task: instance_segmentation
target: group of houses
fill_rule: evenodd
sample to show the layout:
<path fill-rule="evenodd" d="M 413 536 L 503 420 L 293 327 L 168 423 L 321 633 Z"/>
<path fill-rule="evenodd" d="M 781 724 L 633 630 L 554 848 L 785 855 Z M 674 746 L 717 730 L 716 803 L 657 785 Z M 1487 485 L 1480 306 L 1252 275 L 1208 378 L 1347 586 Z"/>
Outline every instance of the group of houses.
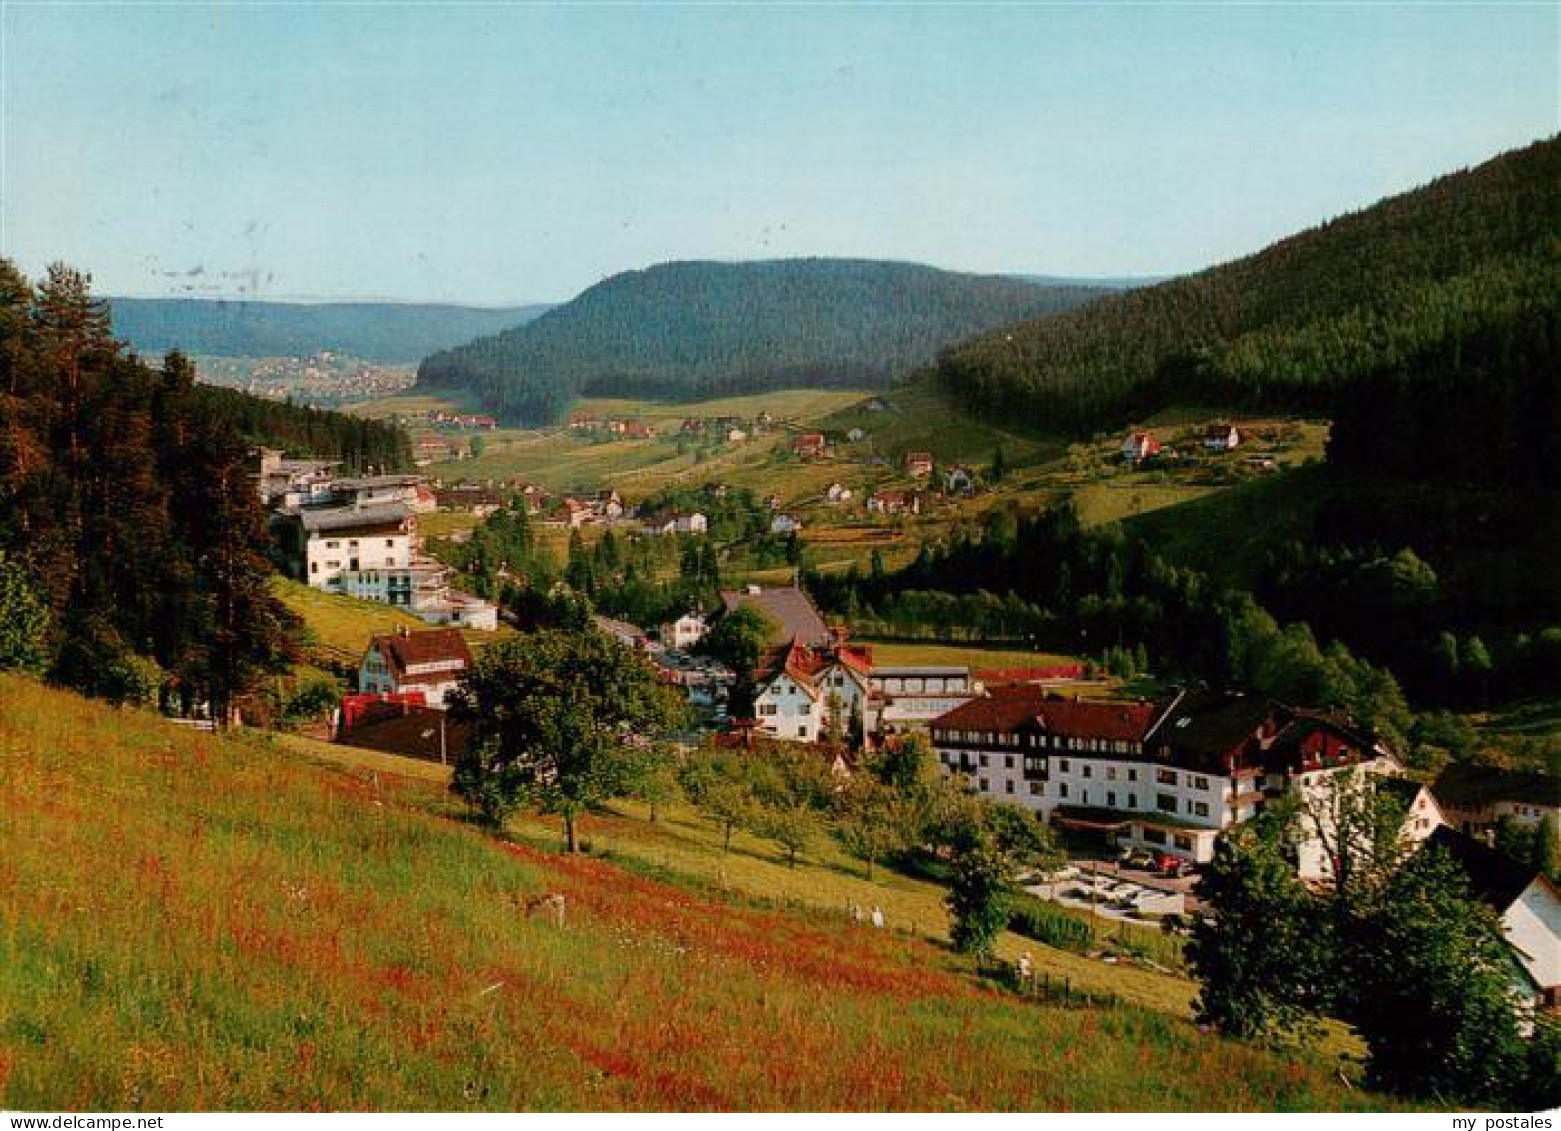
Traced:
<path fill-rule="evenodd" d="M 287 574 L 315 588 L 403 608 L 430 624 L 494 630 L 499 612 L 492 603 L 452 587 L 449 568 L 423 553 L 417 529 L 417 515 L 437 509 L 437 499 L 421 475 L 337 476 L 331 463 L 282 459 L 281 453 L 266 449 L 260 454 L 259 491 L 272 508 L 270 527 Z"/>
<path fill-rule="evenodd" d="M 1174 449 L 1167 446 L 1150 430 L 1133 430 L 1123 441 L 1119 449 L 1119 453 L 1123 461 L 1132 464 L 1144 463 L 1159 458 L 1166 458 L 1179 454 Z M 1227 420 L 1208 424 L 1202 431 L 1199 444 L 1203 450 L 1213 454 L 1233 451 L 1249 439 L 1249 435 Z"/>
<path fill-rule="evenodd" d="M 620 439 L 650 439 L 656 435 L 656 428 L 643 420 L 624 418 L 600 417 L 588 414 L 576 413 L 571 415 L 568 425 L 570 431 L 579 434 L 591 434 Z"/>

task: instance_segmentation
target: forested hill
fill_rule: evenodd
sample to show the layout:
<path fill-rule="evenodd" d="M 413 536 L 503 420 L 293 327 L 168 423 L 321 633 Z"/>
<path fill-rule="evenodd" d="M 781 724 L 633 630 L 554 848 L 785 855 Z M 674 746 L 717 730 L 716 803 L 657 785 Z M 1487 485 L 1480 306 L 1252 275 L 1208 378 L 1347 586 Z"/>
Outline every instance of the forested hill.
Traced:
<path fill-rule="evenodd" d="M 361 303 L 325 303 L 319 304 L 193 299 L 111 298 L 110 302 L 115 336 L 143 354 L 161 354 L 175 347 L 187 354 L 229 357 L 301 356 L 328 350 L 379 362 L 411 364 L 436 351 L 523 324 L 549 308 L 543 305 L 491 309 L 437 304 Z"/>
<path fill-rule="evenodd" d="M 613 276 L 527 325 L 427 358 L 419 370 L 419 387 L 470 389 L 506 419 L 532 424 L 555 420 L 575 394 L 632 395 L 674 399 L 792 387 L 862 387 L 886 384 L 895 375 L 929 363 L 941 347 L 977 332 L 1044 312 L 1068 309 L 1108 292 L 1079 286 L 1043 287 L 1008 278 L 958 274 L 912 264 L 842 259 L 808 259 L 742 263 L 678 262 Z"/>
<path fill-rule="evenodd" d="M 1255 406 L 1328 408 L 1340 385 L 1504 317 L 1555 286 L 1561 274 L 1561 139 L 1551 138 L 1284 240 L 1247 258 L 1161 284 L 1110 296 L 1080 310 L 1033 319 L 946 350 L 936 367 L 941 383 L 975 411 L 1077 432 L 1124 424 L 1173 399 Z"/>

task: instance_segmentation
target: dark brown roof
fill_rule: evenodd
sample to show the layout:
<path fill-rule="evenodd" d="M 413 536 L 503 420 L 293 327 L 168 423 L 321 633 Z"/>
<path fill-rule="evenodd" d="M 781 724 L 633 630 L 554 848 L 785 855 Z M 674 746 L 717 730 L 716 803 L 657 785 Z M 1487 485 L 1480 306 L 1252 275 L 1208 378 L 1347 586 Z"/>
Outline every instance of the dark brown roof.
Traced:
<path fill-rule="evenodd" d="M 457 671 L 407 674 L 407 669 L 415 665 L 456 660 L 461 661 L 462 669 L 470 669 L 474 661 L 466 641 L 458 629 L 442 628 L 410 632 L 379 635 L 372 638 L 370 647 L 377 646 L 384 657 L 397 683 L 440 682 L 456 677 Z"/>
<path fill-rule="evenodd" d="M 1051 696 L 1044 700 L 1039 713 L 1041 727 L 1048 733 L 1070 737 L 1084 737 L 1115 741 L 1142 742 L 1163 710 L 1153 703 L 1124 701 L 1074 700 Z"/>
<path fill-rule="evenodd" d="M 1042 709 L 1045 699 L 1044 690 L 1038 686 L 1021 684 L 992 688 L 987 695 L 972 699 L 933 720 L 929 725 L 936 730 L 991 731 L 1009 732 L 1033 723 Z"/>
<path fill-rule="evenodd" d="M 1241 763 L 1255 757 L 1259 748 L 1258 732 L 1278 724 L 1280 711 L 1268 700 L 1235 694 L 1197 693 L 1183 697 L 1166 715 L 1156 732 L 1155 744 L 1169 747 L 1174 764 L 1220 773 L 1227 772 L 1232 758 Z"/>
<path fill-rule="evenodd" d="M 1529 885 L 1539 877 L 1538 870 L 1445 825 L 1436 828 L 1428 839 L 1428 844 L 1438 847 L 1460 864 L 1469 877 L 1472 894 L 1500 913 L 1504 913 Z"/>
<path fill-rule="evenodd" d="M 1454 762 L 1445 767 L 1433 786 L 1433 793 L 1441 800 L 1458 807 L 1471 808 L 1499 801 L 1517 802 L 1552 807 L 1561 806 L 1561 780 L 1540 772 L 1510 770 L 1493 766 Z"/>

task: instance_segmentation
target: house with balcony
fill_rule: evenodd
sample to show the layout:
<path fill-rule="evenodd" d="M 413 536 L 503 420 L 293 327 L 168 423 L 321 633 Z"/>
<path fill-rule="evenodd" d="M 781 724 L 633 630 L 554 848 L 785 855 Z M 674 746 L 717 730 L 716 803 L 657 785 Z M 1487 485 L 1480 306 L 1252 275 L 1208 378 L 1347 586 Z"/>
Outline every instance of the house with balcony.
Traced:
<path fill-rule="evenodd" d="M 414 631 L 402 628 L 398 633 L 373 636 L 360 663 L 359 686 L 361 692 L 371 694 L 400 694 L 412 691 L 421 691 L 427 706 L 442 709 L 448 692 L 454 689 L 475 661 L 461 633 L 451 628 Z"/>
<path fill-rule="evenodd" d="M 1085 700 L 1058 696 L 1033 683 L 996 686 L 929 724 L 934 747 L 946 773 L 961 775 L 980 794 L 1029 808 L 1055 825 L 1106 837 L 1117 844 L 1179 856 L 1192 863 L 1208 863 L 1220 832 L 1255 816 L 1268 801 L 1291 789 L 1312 800 L 1339 772 L 1363 767 L 1371 773 L 1394 773 L 1399 767 L 1378 741 L 1343 722 L 1237 694 L 1179 694 L 1167 702 Z M 1327 872 L 1320 845 L 1302 846 L 1301 875 L 1319 879 Z"/>
<path fill-rule="evenodd" d="M 871 652 L 859 646 L 811 647 L 795 640 L 788 644 L 767 650 L 760 658 L 754 673 L 754 706 L 757 730 L 773 737 L 803 742 L 816 742 L 827 736 L 832 723 L 840 727 L 843 735 L 853 730 L 865 734 L 870 674 L 872 670 Z"/>

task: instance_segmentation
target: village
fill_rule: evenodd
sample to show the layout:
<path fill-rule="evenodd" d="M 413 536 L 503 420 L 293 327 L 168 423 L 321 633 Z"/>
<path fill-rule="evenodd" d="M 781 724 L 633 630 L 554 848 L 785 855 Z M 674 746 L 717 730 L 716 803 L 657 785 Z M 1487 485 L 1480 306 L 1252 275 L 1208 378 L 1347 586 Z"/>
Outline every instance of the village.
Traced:
<path fill-rule="evenodd" d="M 1217 689 L 1172 688 L 1155 697 L 1124 698 L 1089 680 L 1082 662 L 1004 668 L 875 661 L 873 643 L 853 640 L 850 624 L 826 617 L 798 584 L 752 584 L 721 589 L 718 602 L 647 628 L 598 614 L 597 628 L 653 665 L 659 679 L 686 694 L 695 722 L 682 743 L 713 743 L 760 754 L 773 743 L 809 751 L 844 781 L 874 752 L 912 740 L 928 742 L 943 772 L 980 797 L 1025 809 L 1064 837 L 1073 862 L 1025 883 L 1031 894 L 1092 914 L 1171 922 L 1196 910 L 1195 873 L 1212 860 L 1218 839 L 1282 800 L 1315 815 L 1292 855 L 1297 873 L 1308 885 L 1330 885 L 1338 854 L 1327 816 L 1332 799 L 1361 780 L 1401 798 L 1405 841 L 1437 844 L 1461 861 L 1508 933 L 1515 989 L 1532 1008 L 1555 1009 L 1561 999 L 1561 894 L 1547 876 L 1491 847 L 1497 826 L 1536 827 L 1561 815 L 1552 778 L 1455 763 L 1429 782 L 1410 775 L 1399 750 L 1346 715 Z M 512 628 L 498 604 L 455 587 L 452 569 L 424 551 L 419 517 L 464 510 L 484 519 L 513 504 L 564 530 L 602 524 L 632 537 L 699 539 L 709 522 L 699 511 L 640 513 L 615 490 L 554 499 L 542 489 L 431 485 L 423 475 L 342 476 L 326 461 L 287 459 L 271 450 L 261 454 L 259 488 L 272 510 L 272 530 L 287 573 L 314 588 L 408 611 L 430 627 L 373 635 L 357 663 L 356 682 L 329 726 L 333 741 L 451 765 L 472 739 L 469 725 L 446 715 L 447 696 L 472 668 L 484 638 Z M 750 671 L 737 671 L 701 647 L 713 627 L 739 609 L 755 610 L 772 630 Z M 1123 460 L 1150 459 L 1147 433 L 1124 442 Z M 932 460 L 917 453 L 906 461 L 910 475 L 931 475 Z M 1237 447 L 1240 433 L 1231 427 L 1202 441 Z M 749 710 L 733 713 L 738 691 Z"/>

